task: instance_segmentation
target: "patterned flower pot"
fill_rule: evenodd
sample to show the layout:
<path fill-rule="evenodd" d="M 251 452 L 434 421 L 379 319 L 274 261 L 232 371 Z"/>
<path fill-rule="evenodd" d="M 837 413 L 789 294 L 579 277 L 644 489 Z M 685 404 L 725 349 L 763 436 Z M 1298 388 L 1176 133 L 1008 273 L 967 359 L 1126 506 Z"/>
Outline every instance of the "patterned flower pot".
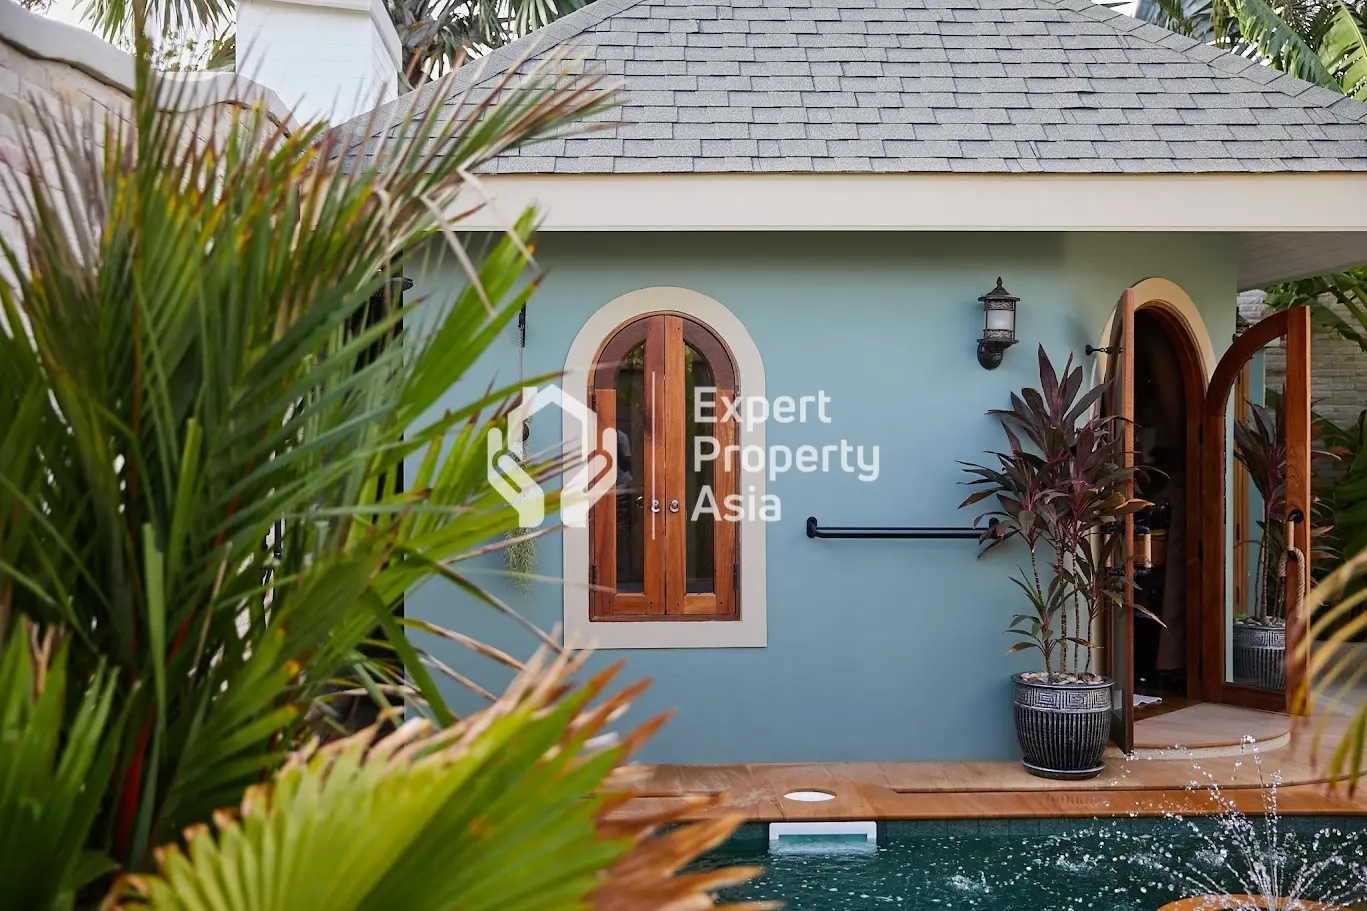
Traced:
<path fill-rule="evenodd" d="M 1061 780 L 1081 780 L 1097 776 L 1104 769 L 1103 752 L 1110 737 L 1113 681 L 1107 678 L 1098 683 L 1073 683 L 1053 684 L 1025 679 L 1020 673 L 1012 676 L 1014 688 L 1014 717 L 1025 769 L 1036 776 Z"/>
<path fill-rule="evenodd" d="M 1257 624 L 1237 623 L 1232 625 L 1233 653 L 1233 677 L 1236 684 L 1272 690 L 1283 690 L 1285 685 L 1285 663 L 1286 631 L 1284 626 L 1265 626 Z"/>

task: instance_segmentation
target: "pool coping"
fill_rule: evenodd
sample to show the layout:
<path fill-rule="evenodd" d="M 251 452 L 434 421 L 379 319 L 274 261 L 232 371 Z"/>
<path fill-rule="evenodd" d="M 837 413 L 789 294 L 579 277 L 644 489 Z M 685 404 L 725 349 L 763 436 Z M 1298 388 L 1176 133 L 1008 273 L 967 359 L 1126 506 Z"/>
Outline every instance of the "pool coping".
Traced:
<path fill-rule="evenodd" d="M 1308 815 L 1353 817 L 1367 815 L 1367 786 L 1352 794 L 1329 786 L 1323 763 L 1347 728 L 1347 719 L 1334 718 L 1321 727 L 1307 725 L 1293 732 L 1291 745 L 1265 753 L 1253 745 L 1244 755 L 1205 760 L 1169 759 L 1111 760 L 1101 778 L 1079 782 L 1050 781 L 1029 776 L 1016 762 L 862 762 L 635 766 L 640 778 L 636 794 L 618 813 L 651 812 L 708 797 L 708 804 L 687 812 L 693 818 L 732 814 L 754 822 L 833 820 L 938 820 L 1156 817 L 1174 813 L 1186 816 L 1217 815 L 1230 806 L 1248 815 L 1263 815 L 1267 808 L 1263 783 L 1281 779 L 1275 795 L 1279 814 L 1290 816 Z M 825 802 L 785 801 L 783 794 L 797 790 L 822 790 L 834 795 Z M 1324 734 L 1316 751 L 1315 733 Z"/>
<path fill-rule="evenodd" d="M 1007 833 L 1032 836 L 1073 835 L 1078 832 L 1078 822 L 1093 821 L 1122 826 L 1132 834 L 1161 833 L 1182 821 L 1164 817 L 1093 817 L 1089 819 L 1064 818 L 923 820 L 885 820 L 877 822 L 877 838 L 880 843 L 888 839 L 934 835 L 966 835 Z M 1362 814 L 1329 814 L 1287 817 L 1288 823 L 1302 834 L 1337 827 L 1356 829 L 1363 825 Z M 739 825 L 726 841 L 732 847 L 769 842 L 769 823 L 748 821 Z M 1313 826 L 1297 826 L 1295 820 L 1313 820 Z"/>

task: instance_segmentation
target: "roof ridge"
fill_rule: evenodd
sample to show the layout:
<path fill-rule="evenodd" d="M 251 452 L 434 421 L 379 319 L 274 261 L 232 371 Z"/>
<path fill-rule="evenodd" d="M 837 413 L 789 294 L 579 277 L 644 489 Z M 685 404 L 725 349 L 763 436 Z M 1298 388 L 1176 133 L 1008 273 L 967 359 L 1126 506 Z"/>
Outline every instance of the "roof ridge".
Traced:
<path fill-rule="evenodd" d="M 423 116 L 443 82 L 453 90 L 468 88 L 490 79 L 501 78 L 506 71 L 521 60 L 552 49 L 572 39 L 609 18 L 647 0 L 592 0 L 584 6 L 520 38 L 499 47 L 482 57 L 470 60 L 445 77 L 430 82 L 393 100 L 333 127 L 330 132 L 343 139 L 344 155 L 375 136 L 377 131 L 386 132 L 396 121 Z"/>
<path fill-rule="evenodd" d="M 1204 64 L 1220 78 L 1234 79 L 1251 85 L 1260 90 L 1272 89 L 1295 99 L 1305 105 L 1319 108 L 1352 122 L 1367 124 L 1367 104 L 1347 95 L 1319 86 L 1252 60 L 1117 11 L 1092 0 L 1034 0 L 1041 4 L 1099 22 L 1149 45 L 1179 53 Z M 1252 70 L 1268 76 L 1265 80 L 1254 79 L 1247 75 Z"/>

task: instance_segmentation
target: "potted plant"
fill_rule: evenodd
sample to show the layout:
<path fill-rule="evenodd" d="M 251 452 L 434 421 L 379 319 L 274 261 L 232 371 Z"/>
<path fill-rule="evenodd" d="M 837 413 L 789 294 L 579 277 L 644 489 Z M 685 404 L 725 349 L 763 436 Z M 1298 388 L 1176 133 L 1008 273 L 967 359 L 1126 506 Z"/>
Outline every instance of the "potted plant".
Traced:
<path fill-rule="evenodd" d="M 1000 419 L 1010 449 L 992 454 L 997 465 L 962 464 L 973 479 L 963 483 L 977 488 L 960 507 L 991 499 L 996 506 L 978 519 L 997 518 L 991 536 L 1021 538 L 1029 553 L 1029 566 L 1014 581 L 1026 595 L 1031 609 L 1014 617 L 1007 632 L 1023 638 L 1008 651 L 1039 650 L 1044 670 L 1013 675 L 1015 722 L 1026 769 L 1037 776 L 1059 779 L 1086 779 L 1101 773 L 1112 713 L 1112 680 L 1095 672 L 1092 630 L 1122 604 L 1123 586 L 1134 584 L 1125 573 L 1121 536 L 1109 532 L 1107 527 L 1148 504 L 1126 494 L 1125 485 L 1136 469 L 1124 465 L 1118 418 L 1094 414 L 1107 388 L 1105 383 L 1084 390 L 1084 370 L 1068 359 L 1061 378 L 1041 346 L 1039 353 L 1040 386 L 1011 394 L 1011 409 L 988 412 Z"/>
<path fill-rule="evenodd" d="M 1269 395 L 1269 405 L 1250 404 L 1248 419 L 1233 424 L 1234 456 L 1247 473 L 1262 502 L 1262 514 L 1256 525 L 1259 532 L 1258 551 L 1250 601 L 1246 613 L 1235 617 L 1232 629 L 1233 673 L 1234 683 L 1279 691 L 1284 688 L 1288 586 L 1296 586 L 1304 593 L 1311 582 L 1307 575 L 1318 564 L 1322 566 L 1336 551 L 1322 543 L 1332 529 L 1326 522 L 1325 504 L 1316 498 L 1311 505 L 1311 537 L 1314 548 L 1310 556 L 1288 551 L 1283 517 L 1286 505 L 1287 452 L 1284 409 L 1280 395 Z M 1335 452 L 1317 449 L 1311 452 L 1312 458 L 1338 458 Z"/>
<path fill-rule="evenodd" d="M 1262 501 L 1262 515 L 1256 524 L 1260 534 L 1250 602 L 1246 613 L 1235 618 L 1232 629 L 1233 675 L 1235 684 L 1281 690 L 1284 686 L 1286 628 L 1286 566 L 1283 561 L 1285 536 L 1278 518 L 1284 513 L 1287 454 L 1284 429 L 1284 412 L 1277 397 L 1271 406 L 1251 404 L 1247 420 L 1236 421 L 1233 428 L 1234 457 L 1243 467 Z"/>

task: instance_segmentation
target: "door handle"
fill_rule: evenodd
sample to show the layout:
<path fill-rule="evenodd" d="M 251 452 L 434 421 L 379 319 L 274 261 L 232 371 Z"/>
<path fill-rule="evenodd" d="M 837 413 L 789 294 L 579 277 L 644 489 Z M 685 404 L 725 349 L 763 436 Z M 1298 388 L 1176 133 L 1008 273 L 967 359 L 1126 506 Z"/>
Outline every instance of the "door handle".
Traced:
<path fill-rule="evenodd" d="M 650 509 L 652 513 L 659 513 L 661 508 L 660 500 L 656 498 L 651 499 Z"/>
<path fill-rule="evenodd" d="M 669 505 L 669 511 L 672 513 L 677 513 L 679 510 L 680 504 L 678 499 L 671 499 Z"/>

